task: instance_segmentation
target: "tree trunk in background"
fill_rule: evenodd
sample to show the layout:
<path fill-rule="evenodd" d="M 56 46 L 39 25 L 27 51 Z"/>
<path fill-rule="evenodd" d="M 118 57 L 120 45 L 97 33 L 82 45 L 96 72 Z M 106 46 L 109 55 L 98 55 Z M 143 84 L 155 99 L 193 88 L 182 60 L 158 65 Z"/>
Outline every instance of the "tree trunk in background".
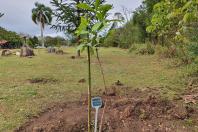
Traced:
<path fill-rule="evenodd" d="M 77 39 L 78 43 L 77 41 L 78 45 L 80 45 L 80 37 L 79 35 Z M 80 51 L 79 49 L 77 52 L 77 56 L 80 57 L 81 56 Z"/>
<path fill-rule="evenodd" d="M 43 30 L 44 30 L 42 24 L 43 23 L 40 23 L 41 33 L 41 42 L 43 49 L 45 46 L 44 41 Z"/>

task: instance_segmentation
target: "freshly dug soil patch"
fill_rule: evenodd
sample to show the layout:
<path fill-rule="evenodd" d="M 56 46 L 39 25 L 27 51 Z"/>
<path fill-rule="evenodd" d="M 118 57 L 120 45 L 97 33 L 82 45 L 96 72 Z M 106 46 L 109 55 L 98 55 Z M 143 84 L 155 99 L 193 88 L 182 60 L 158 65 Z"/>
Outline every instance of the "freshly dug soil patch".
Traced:
<path fill-rule="evenodd" d="M 148 90 L 141 91 L 139 90 L 135 90 L 126 97 L 118 96 L 102 96 L 102 98 L 106 103 L 104 118 L 103 123 L 103 132 L 177 132 L 193 132 L 198 130 L 198 112 L 196 108 L 184 105 L 183 100 L 173 101 L 162 99 L 155 94 L 155 96 L 153 96 L 151 91 L 148 95 Z M 87 131 L 87 123 L 86 125 L 87 117 L 87 106 L 85 102 L 86 98 L 81 102 L 76 102 L 63 104 L 54 106 L 41 113 L 39 116 L 32 119 L 23 125 L 19 128 L 14 131 L 16 132 L 83 132 Z M 93 123 L 94 121 L 94 109 L 92 112 Z M 104 107 L 100 111 L 99 116 L 100 118 Z M 187 123 L 190 119 L 191 124 Z"/>
<path fill-rule="evenodd" d="M 50 83 L 54 83 L 58 82 L 58 80 L 51 78 L 34 78 L 26 80 L 30 83 L 34 84 L 38 83 L 43 84 Z"/>

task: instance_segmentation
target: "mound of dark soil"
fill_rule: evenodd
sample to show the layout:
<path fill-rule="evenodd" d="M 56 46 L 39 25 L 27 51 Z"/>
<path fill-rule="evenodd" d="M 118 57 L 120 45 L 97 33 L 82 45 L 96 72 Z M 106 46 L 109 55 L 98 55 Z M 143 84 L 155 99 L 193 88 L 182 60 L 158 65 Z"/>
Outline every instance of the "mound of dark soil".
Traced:
<path fill-rule="evenodd" d="M 34 78 L 26 80 L 30 83 L 35 84 L 39 83 L 42 84 L 50 83 L 54 83 L 58 82 L 58 80 L 51 78 Z"/>
<path fill-rule="evenodd" d="M 172 132 L 176 131 L 181 132 L 192 132 L 197 130 L 198 122 L 198 112 L 196 108 L 191 108 L 184 105 L 182 100 L 178 101 L 173 101 L 162 99 L 158 96 L 150 95 L 151 94 L 155 93 L 156 91 L 152 93 L 150 91 L 149 95 L 147 90 L 142 91 L 138 90 L 134 90 L 128 97 L 114 96 L 104 96 L 102 97 L 105 102 L 106 106 L 100 109 L 99 117 L 101 117 L 102 112 L 105 107 L 104 121 L 103 119 L 102 130 L 104 132 L 146 132 Z M 76 102 L 53 106 L 42 113 L 37 117 L 32 119 L 23 125 L 19 128 L 14 131 L 17 132 L 83 132 L 87 131 L 87 123 L 86 125 L 87 117 L 87 104 L 82 102 Z M 189 119 L 194 124 L 188 125 L 186 123 Z M 94 121 L 94 109 L 92 112 L 93 123 Z"/>
<path fill-rule="evenodd" d="M 57 50 L 55 53 L 59 55 L 63 55 L 64 53 L 64 51 L 62 50 Z"/>

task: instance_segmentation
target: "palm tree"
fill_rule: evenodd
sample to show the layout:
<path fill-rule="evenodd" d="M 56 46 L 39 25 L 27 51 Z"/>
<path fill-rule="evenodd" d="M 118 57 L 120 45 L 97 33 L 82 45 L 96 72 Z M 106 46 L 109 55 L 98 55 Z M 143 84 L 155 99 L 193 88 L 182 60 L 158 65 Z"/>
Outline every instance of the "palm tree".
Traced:
<path fill-rule="evenodd" d="M 50 25 L 50 24 L 52 20 L 52 11 L 50 7 L 47 7 L 43 4 L 41 4 L 37 2 L 35 4 L 35 8 L 32 9 L 32 19 L 35 24 L 39 24 L 41 29 L 41 35 L 42 43 L 42 47 L 45 47 L 44 42 L 43 32 L 45 27 L 45 25 Z"/>

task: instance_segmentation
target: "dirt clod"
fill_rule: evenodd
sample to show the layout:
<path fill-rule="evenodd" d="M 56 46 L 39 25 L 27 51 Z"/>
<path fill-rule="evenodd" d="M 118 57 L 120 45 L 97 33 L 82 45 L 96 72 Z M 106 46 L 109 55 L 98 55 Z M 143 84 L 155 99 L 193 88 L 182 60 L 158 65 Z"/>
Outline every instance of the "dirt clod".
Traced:
<path fill-rule="evenodd" d="M 187 110 L 185 106 L 181 104 L 177 105 L 173 110 L 173 117 L 177 118 L 175 119 L 179 119 L 183 120 L 187 118 L 188 118 L 189 115 Z"/>
<path fill-rule="evenodd" d="M 75 59 L 76 57 L 75 56 L 71 56 L 71 59 Z"/>
<path fill-rule="evenodd" d="M 123 86 L 124 84 L 120 82 L 122 81 L 118 80 L 119 81 L 115 82 L 115 85 L 118 86 Z"/>
<path fill-rule="evenodd" d="M 87 81 L 85 79 L 81 79 L 77 82 L 80 83 L 85 83 Z"/>
<path fill-rule="evenodd" d="M 34 127 L 33 130 L 33 132 L 43 132 L 43 129 L 39 127 Z"/>
<path fill-rule="evenodd" d="M 132 106 L 128 106 L 124 109 L 123 113 L 121 113 L 120 117 L 121 119 L 125 119 L 131 116 L 133 111 L 133 110 Z"/>
<path fill-rule="evenodd" d="M 64 53 L 64 51 L 62 50 L 58 50 L 54 52 L 58 55 L 63 55 Z"/>
<path fill-rule="evenodd" d="M 26 80 L 30 83 L 34 84 L 39 83 L 43 84 L 50 83 L 54 83 L 58 82 L 58 80 L 51 78 L 34 78 Z"/>

